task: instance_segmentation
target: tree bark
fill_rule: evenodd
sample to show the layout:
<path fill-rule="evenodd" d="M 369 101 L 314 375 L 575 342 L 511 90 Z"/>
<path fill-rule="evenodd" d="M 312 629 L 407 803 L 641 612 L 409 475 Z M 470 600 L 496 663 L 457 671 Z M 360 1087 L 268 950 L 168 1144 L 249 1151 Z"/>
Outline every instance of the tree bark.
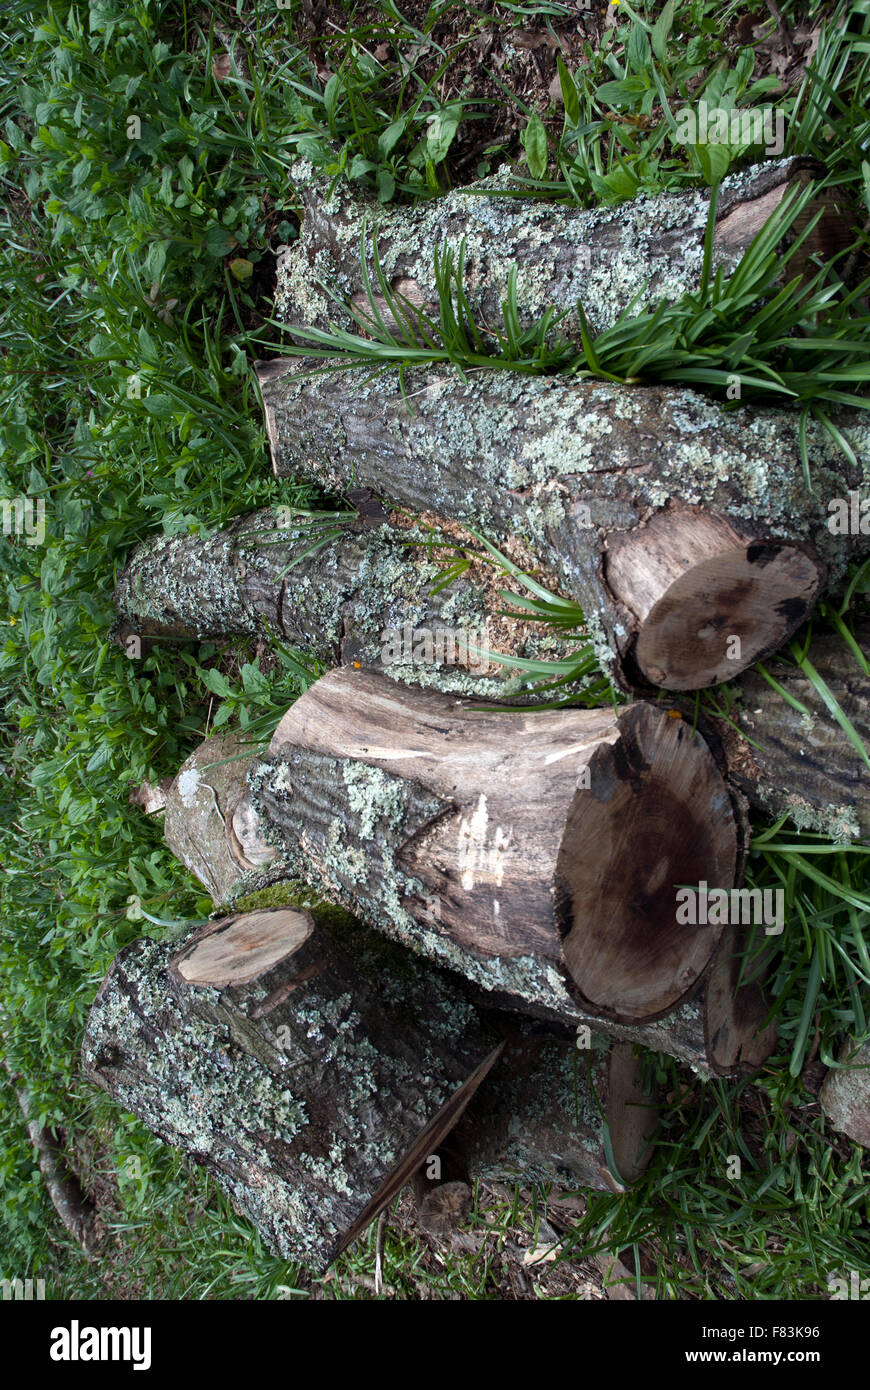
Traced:
<path fill-rule="evenodd" d="M 722 717 L 712 720 L 720 736 L 730 778 L 752 802 L 774 817 L 787 814 L 799 829 L 812 830 L 838 840 L 870 840 L 870 795 L 866 763 L 833 716 L 809 675 L 785 659 L 768 662 L 769 673 L 802 708 L 797 710 L 756 671 L 747 672 L 722 704 Z M 813 639 L 808 655 L 810 662 L 853 727 L 870 755 L 870 680 L 840 635 L 822 634 Z M 863 616 L 854 626 L 856 642 L 863 652 L 870 651 L 870 620 Z"/>
<path fill-rule="evenodd" d="M 179 949 L 149 940 L 136 941 L 118 955 L 94 1002 L 83 1043 L 84 1072 L 166 1141 L 204 1165 L 260 1231 L 272 1252 L 322 1271 L 375 1217 L 453 1126 L 502 1047 L 496 1028 L 475 1009 L 461 980 L 421 964 L 380 937 L 326 909 L 309 916 L 294 910 L 251 914 L 208 925 Z M 247 981 L 247 968 L 256 952 L 264 972 Z"/>
<path fill-rule="evenodd" d="M 838 1058 L 839 1068 L 829 1070 L 821 1089 L 819 1099 L 827 1121 L 834 1127 L 865 1148 L 870 1148 L 870 1041 L 859 1047 L 852 1041 L 846 1041 Z"/>
<path fill-rule="evenodd" d="M 867 537 L 831 533 L 827 502 L 870 483 L 870 464 L 852 466 L 821 425 L 810 421 L 807 438 L 814 490 L 808 490 L 802 473 L 797 413 L 773 408 L 728 413 L 693 391 L 481 372 L 465 383 L 449 370 L 420 370 L 405 374 L 406 400 L 394 376 L 357 369 L 313 376 L 295 359 L 261 364 L 259 374 L 275 470 L 279 476 L 305 476 L 339 492 L 353 481 L 409 508 L 469 523 L 499 540 L 519 536 L 580 604 L 599 655 L 612 678 L 634 692 L 654 686 L 685 692 L 730 679 L 783 643 L 808 616 L 826 577 L 839 581 L 850 556 L 867 547 Z M 870 425 L 840 420 L 858 457 L 870 461 Z"/>
<path fill-rule="evenodd" d="M 381 269 L 392 290 L 438 318 L 432 250 L 465 245 L 465 283 L 474 319 L 490 327 L 500 326 L 512 266 L 518 265 L 517 306 L 524 329 L 551 306 L 567 312 L 559 331 L 579 338 L 578 298 L 595 333 L 611 325 L 635 298 L 639 311 L 661 299 L 675 299 L 699 288 L 709 207 L 709 189 L 639 196 L 627 203 L 587 211 L 512 195 L 509 175 L 461 189 L 414 208 L 387 209 L 338 181 L 330 193 L 330 182 L 300 164 L 293 179 L 305 205 L 301 233 L 280 264 L 275 301 L 277 316 L 290 326 L 353 328 L 353 319 L 328 291 L 370 313 L 361 267 L 362 254 L 381 314 L 392 317 L 379 289 L 371 243 L 374 236 Z M 825 173 L 813 160 L 788 158 L 757 165 L 722 181 L 715 225 L 713 265 L 729 273 L 787 191 Z M 783 281 L 803 272 L 810 253 L 827 260 L 849 244 L 854 215 L 843 196 L 830 192 L 818 195 L 800 217 L 790 242 L 819 209 L 823 218 L 805 244 L 790 255 L 783 246 Z"/>
<path fill-rule="evenodd" d="M 132 634 L 143 639 L 272 635 L 295 646 L 326 666 L 345 664 L 385 670 L 392 678 L 463 695 L 500 700 L 522 699 L 526 681 L 484 655 L 489 646 L 509 656 L 559 658 L 575 643 L 550 633 L 541 625 L 503 616 L 497 590 L 500 572 L 483 560 L 470 559 L 466 570 L 445 582 L 444 573 L 456 559 L 457 538 L 402 518 L 357 522 L 282 518 L 279 507 L 240 518 L 213 536 L 184 535 L 154 538 L 138 547 L 121 576 L 114 595 L 118 618 L 112 633 L 123 645 Z M 556 582 L 553 576 L 539 575 L 541 582 Z"/>
<path fill-rule="evenodd" d="M 681 721 L 642 703 L 624 709 L 492 714 L 460 708 L 449 697 L 404 689 L 373 673 L 345 669 L 320 679 L 287 713 L 250 778 L 253 805 L 267 838 L 273 838 L 302 877 L 413 948 L 464 972 L 485 989 L 498 989 L 575 1021 L 577 1004 L 618 1022 L 641 1022 L 662 1016 L 694 991 L 715 949 L 722 928 L 688 928 L 677 923 L 675 885 L 700 883 L 727 888 L 734 884 L 739 848 L 738 825 L 725 787 L 703 742 Z"/>
<path fill-rule="evenodd" d="M 540 633 L 540 626 L 504 617 L 493 568 L 476 562 L 435 595 L 431 592 L 459 540 L 444 535 L 444 547 L 431 554 L 419 526 L 385 522 L 361 535 L 343 526 L 284 580 L 280 575 L 290 561 L 312 544 L 307 523 L 299 523 L 299 545 L 270 510 L 245 518 L 208 540 L 184 536 L 149 541 L 136 551 L 119 583 L 115 596 L 124 633 L 220 637 L 258 633 L 261 620 L 329 666 L 350 665 L 380 671 L 406 684 L 516 704 L 535 698 L 527 692 L 534 680 L 492 663 L 482 675 L 469 667 L 481 633 L 489 649 L 511 658 L 562 660 L 577 650 L 580 638 Z M 703 733 L 714 740 L 730 778 L 755 807 L 777 817 L 787 813 L 796 826 L 844 839 L 870 837 L 870 787 L 859 755 L 812 682 L 796 665 L 775 658 L 769 665 L 775 680 L 807 711 L 796 710 L 756 671 L 746 672 L 725 691 L 709 695 L 701 711 Z M 870 681 L 840 636 L 819 634 L 810 645 L 809 660 L 868 748 L 870 744 Z M 217 903 L 230 898 L 229 884 L 241 880 L 237 857 L 225 860 L 216 846 L 205 855 L 213 873 L 225 862 L 230 879 L 220 889 L 206 883 Z M 870 651 L 870 621 L 863 615 L 854 626 L 858 647 Z M 223 753 L 218 742 L 206 761 L 218 763 L 244 748 L 243 742 Z M 167 815 L 167 843 L 186 864 L 184 845 L 170 840 L 172 815 Z M 426 649 L 417 639 L 441 633 L 452 639 Z M 390 643 L 398 635 L 403 659 L 392 660 Z M 555 593 L 555 579 L 536 571 L 536 578 Z M 210 601 L 220 578 L 225 596 L 219 604 Z M 210 805 L 210 792 L 203 786 L 201 807 Z M 182 822 L 190 821 L 187 807 L 182 807 Z"/>

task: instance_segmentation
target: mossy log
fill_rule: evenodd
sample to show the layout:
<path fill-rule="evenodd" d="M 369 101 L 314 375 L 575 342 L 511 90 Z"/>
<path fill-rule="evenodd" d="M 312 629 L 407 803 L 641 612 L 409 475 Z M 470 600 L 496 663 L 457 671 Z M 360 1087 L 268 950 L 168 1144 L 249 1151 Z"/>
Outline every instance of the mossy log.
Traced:
<path fill-rule="evenodd" d="M 372 378 L 367 368 L 311 376 L 306 358 L 261 363 L 259 376 L 275 470 L 279 476 L 303 476 L 340 491 L 355 483 L 416 511 L 432 512 L 485 530 L 494 539 L 519 536 L 580 604 L 602 660 L 613 678 L 635 693 L 654 685 L 681 692 L 727 681 L 783 643 L 810 613 L 825 580 L 838 581 L 850 556 L 868 545 L 867 536 L 832 534 L 827 502 L 870 484 L 870 425 L 850 419 L 840 422 L 860 463 L 852 464 L 820 423 L 810 422 L 806 439 L 815 491 L 808 490 L 802 471 L 798 413 L 782 409 L 728 411 L 690 390 L 536 378 L 510 373 L 479 373 L 465 383 L 445 368 L 408 372 L 402 389 L 392 373 Z"/>
<path fill-rule="evenodd" d="M 815 831 L 839 840 L 870 840 L 870 778 L 860 754 L 833 715 L 810 674 L 788 660 L 767 662 L 770 674 L 798 706 L 790 704 L 758 671 L 746 672 L 722 703 L 723 717 L 713 721 L 722 741 L 729 777 L 753 803 L 775 817 L 787 814 L 798 828 Z M 808 653 L 808 660 L 870 753 L 870 679 L 845 641 L 835 633 L 815 636 Z M 870 619 L 861 616 L 853 627 L 860 651 L 870 653 Z"/>
<path fill-rule="evenodd" d="M 560 658 L 575 644 L 532 623 L 506 618 L 498 594 L 499 573 L 480 560 L 445 583 L 445 571 L 455 560 L 457 539 L 403 518 L 343 519 L 288 517 L 276 506 L 238 519 L 214 534 L 151 538 L 137 548 L 121 575 L 114 595 L 118 618 L 112 634 L 123 645 L 132 634 L 142 638 L 270 636 L 289 643 L 328 667 L 345 664 L 385 670 L 392 678 L 479 698 L 513 700 L 521 698 L 528 683 L 504 665 L 487 661 L 488 648 L 515 658 Z"/>
<path fill-rule="evenodd" d="M 381 315 L 392 317 L 378 287 L 372 244 L 374 236 L 381 270 L 392 290 L 439 318 L 432 250 L 465 245 L 465 287 L 474 319 L 490 327 L 500 326 L 512 266 L 518 266 L 517 302 L 521 325 L 526 328 L 552 306 L 567 313 L 559 331 L 579 338 L 576 304 L 580 299 L 594 332 L 610 326 L 635 298 L 640 307 L 698 290 L 709 209 L 709 189 L 640 195 L 628 202 L 589 211 L 527 198 L 503 175 L 412 208 L 389 209 L 365 198 L 346 182 L 327 180 L 301 161 L 291 173 L 303 210 L 300 237 L 281 259 L 275 300 L 277 316 L 289 325 L 325 329 L 330 322 L 351 329 L 354 321 L 334 296 L 370 313 L 361 267 L 363 253 Z M 825 173 L 813 160 L 788 158 L 761 164 L 722 180 L 715 223 L 713 265 L 729 272 L 789 190 Z M 803 272 L 809 254 L 826 261 L 848 245 L 853 214 L 842 195 L 832 191 L 819 194 L 802 214 L 788 240 L 792 242 L 817 210 L 823 215 L 805 243 L 790 254 L 783 244 L 783 280 Z"/>
<path fill-rule="evenodd" d="M 253 913 L 206 925 L 181 947 L 141 939 L 119 953 L 93 1004 L 83 1044 L 84 1072 L 163 1139 L 205 1166 L 261 1233 L 274 1254 L 322 1270 L 365 1228 L 452 1128 L 502 1046 L 496 1029 L 475 1009 L 461 980 L 419 962 L 381 937 L 333 912 L 292 910 Z"/>
<path fill-rule="evenodd" d="M 829 1069 L 819 1095 L 820 1104 L 830 1125 L 864 1147 L 870 1149 L 870 1041 L 858 1047 L 853 1041 L 846 1041 L 837 1060 L 838 1068 Z"/>
<path fill-rule="evenodd" d="M 432 959 L 462 970 L 479 985 L 575 1016 L 572 1001 L 620 1023 L 659 1018 L 693 993 L 716 948 L 722 928 L 680 925 L 675 886 L 703 882 L 726 890 L 734 884 L 739 852 L 739 824 L 709 750 L 684 722 L 643 703 L 618 709 L 495 714 L 461 707 L 448 697 L 401 687 L 380 675 L 344 668 L 320 679 L 284 716 L 265 756 L 250 772 L 252 803 L 263 829 L 305 879 Z"/>

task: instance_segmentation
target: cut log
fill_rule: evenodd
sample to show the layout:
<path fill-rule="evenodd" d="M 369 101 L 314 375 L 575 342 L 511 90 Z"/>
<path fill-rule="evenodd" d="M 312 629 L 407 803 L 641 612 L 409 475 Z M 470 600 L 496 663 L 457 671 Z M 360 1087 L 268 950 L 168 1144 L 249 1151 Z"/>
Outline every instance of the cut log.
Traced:
<path fill-rule="evenodd" d="M 205 1165 L 278 1256 L 322 1270 L 365 1228 L 452 1128 L 503 1046 L 492 1026 L 475 1010 L 461 980 L 421 964 L 379 936 L 328 911 L 314 912 L 302 940 L 298 912 L 292 909 L 249 921 L 210 924 L 180 949 L 148 940 L 136 941 L 117 957 L 94 1002 L 83 1043 L 84 1072 L 162 1138 Z M 249 980 L 248 967 L 255 953 L 266 971 Z"/>
<path fill-rule="evenodd" d="M 503 601 L 494 594 L 492 570 L 474 564 L 436 595 L 430 591 L 449 558 L 430 558 L 420 528 L 385 524 L 361 536 L 343 527 L 317 551 L 329 603 L 318 604 L 316 568 L 303 584 L 296 574 L 281 598 L 282 581 L 276 577 L 270 591 L 262 566 L 280 571 L 296 552 L 274 512 L 264 511 L 234 524 L 235 543 L 228 555 L 222 533 L 204 542 L 198 537 L 159 538 L 139 548 L 118 585 L 116 601 L 127 630 L 146 634 L 160 629 L 176 636 L 219 638 L 256 632 L 259 618 L 328 665 L 356 665 L 382 671 L 401 682 L 521 704 L 531 698 L 525 678 L 511 676 L 509 667 L 491 667 L 481 676 L 463 664 L 480 632 L 486 635 L 491 649 L 510 657 L 561 660 L 576 650 L 580 639 L 536 632 L 532 626 L 502 616 Z M 732 781 L 756 807 L 777 817 L 787 813 L 798 828 L 818 831 L 843 840 L 870 837 L 870 785 L 858 753 L 809 678 L 793 664 L 773 658 L 770 674 L 806 712 L 793 708 L 757 671 L 746 672 L 721 695 L 709 695 L 700 713 L 686 704 L 683 711 L 713 740 Z M 811 644 L 809 660 L 870 750 L 870 680 L 840 637 L 820 633 Z M 211 607 L 209 582 L 197 589 L 196 571 L 222 566 L 229 596 L 228 575 L 244 570 L 229 601 Z M 414 660 L 414 639 L 443 633 L 457 640 L 431 643 L 430 661 L 423 645 Z M 858 647 L 870 652 L 870 621 L 863 616 L 854 627 Z M 398 635 L 411 658 L 391 661 L 388 639 Z M 179 599 L 179 576 L 190 569 L 190 593 Z M 207 761 L 221 762 L 224 756 L 217 745 Z M 257 598 L 245 587 L 257 573 Z M 226 890 L 212 894 L 219 904 L 232 895 Z M 183 844 L 169 844 L 185 863 Z M 209 791 L 203 787 L 202 807 L 211 806 Z M 539 573 L 535 576 L 553 590 L 555 583 Z M 229 872 L 237 877 L 238 862 L 232 857 Z M 207 854 L 213 873 L 220 857 Z"/>
<path fill-rule="evenodd" d="M 568 313 L 559 331 L 579 337 L 576 304 L 580 298 L 594 332 L 610 326 L 635 298 L 640 310 L 661 299 L 675 299 L 699 287 L 709 206 L 709 189 L 639 196 L 628 202 L 587 211 L 509 194 L 510 173 L 412 208 L 389 209 L 361 197 L 348 183 L 327 180 L 301 161 L 294 169 L 293 182 L 304 203 L 300 238 L 281 259 L 275 300 L 277 316 L 291 326 L 353 328 L 353 320 L 328 291 L 370 313 L 360 265 L 364 246 L 370 284 L 378 291 L 372 244 L 374 235 L 382 271 L 392 290 L 437 318 L 437 293 L 433 270 L 433 249 L 465 243 L 465 284 L 474 319 L 490 327 L 500 327 L 512 266 L 518 266 L 517 304 L 524 329 L 552 306 Z M 729 272 L 789 190 L 825 173 L 813 160 L 791 158 L 765 163 L 728 177 L 721 183 L 714 238 L 713 266 Z M 854 213 L 840 191 L 817 194 L 801 215 L 790 242 L 818 210 L 823 216 L 803 246 L 783 256 L 783 281 L 803 272 L 810 254 L 827 261 L 852 241 Z M 378 296 L 378 308 L 388 323 L 391 316 L 385 298 Z"/>
<path fill-rule="evenodd" d="M 870 1041 L 858 1046 L 852 1041 L 846 1041 L 838 1058 L 838 1068 L 829 1070 L 821 1089 L 819 1099 L 826 1118 L 831 1126 L 866 1148 L 870 1148 Z"/>
<path fill-rule="evenodd" d="M 216 799 L 203 795 L 200 800 L 189 798 L 187 807 L 174 793 L 170 800 L 173 827 L 165 832 L 168 846 L 213 894 L 216 908 L 268 888 L 275 890 L 284 884 L 289 892 L 299 892 L 292 861 L 275 851 L 277 857 L 261 870 L 238 868 L 228 847 L 231 826 Z M 568 1009 L 571 1027 L 595 1028 L 612 1037 L 626 1039 L 668 1053 L 701 1071 L 707 1066 L 703 1019 L 703 1000 L 688 1000 L 662 1019 L 646 1024 L 624 1025 L 595 1017 L 573 1001 L 564 1004 L 561 1012 L 525 1005 L 541 1017 L 564 1027 Z M 246 760 L 231 763 L 241 791 L 258 759 L 254 754 Z M 220 735 L 200 747 L 184 765 L 186 769 L 200 761 L 211 762 L 215 754 L 206 748 L 220 741 Z M 265 843 L 266 830 L 253 810 L 252 833 L 258 842 Z M 506 1008 L 517 1007 L 516 1000 L 498 995 L 497 1002 Z M 226 866 L 225 875 L 219 875 L 218 866 Z"/>
<path fill-rule="evenodd" d="M 433 512 L 481 528 L 496 540 L 519 536 L 579 603 L 605 669 L 625 687 L 636 692 L 652 685 L 683 692 L 730 679 L 783 643 L 808 616 L 826 578 L 840 580 L 850 555 L 868 547 L 866 535 L 835 535 L 828 527 L 828 500 L 870 483 L 870 424 L 841 417 L 841 425 L 862 465 L 851 464 L 821 425 L 811 421 L 806 435 L 815 492 L 808 491 L 803 477 L 797 413 L 776 409 L 729 412 L 690 390 L 533 378 L 511 373 L 480 373 L 466 383 L 447 370 L 422 370 L 405 374 L 406 399 L 392 373 L 372 378 L 367 368 L 310 376 L 303 358 L 260 364 L 259 376 L 276 474 L 308 477 L 340 492 L 353 481 L 413 510 Z"/>
<path fill-rule="evenodd" d="M 767 1005 L 762 989 L 763 971 L 757 963 L 744 981 L 745 940 L 726 930 L 716 952 L 708 981 L 697 1000 L 687 1001 L 658 1021 L 627 1026 L 591 1015 L 578 1006 L 571 1016 L 572 1024 L 587 1030 L 592 1027 L 613 1038 L 624 1039 L 670 1054 L 699 1070 L 709 1067 L 722 1074 L 749 1070 L 761 1064 L 775 1045 L 775 1028 L 766 1024 Z M 293 867 L 286 857 L 278 856 L 263 869 L 239 869 L 230 849 L 233 821 L 225 816 L 216 798 L 190 797 L 186 806 L 173 792 L 170 803 L 173 826 L 166 834 L 167 843 L 207 887 L 214 886 L 217 876 L 215 865 L 227 864 L 227 874 L 220 884 L 222 896 L 215 894 L 215 907 L 270 886 L 299 889 L 292 879 Z M 242 761 L 234 759 L 229 765 L 238 781 L 237 800 L 257 759 L 253 755 Z M 210 739 L 185 763 L 186 768 L 213 761 L 212 750 L 225 736 Z M 249 835 L 258 845 L 266 844 L 266 832 L 247 797 L 245 803 L 250 815 Z M 564 1025 L 565 1015 L 527 1004 L 533 1013 Z M 710 1016 L 711 985 L 719 981 L 713 996 L 715 1015 Z M 505 1007 L 516 1007 L 516 1000 L 498 998 Z"/>
<path fill-rule="evenodd" d="M 575 1021 L 577 1004 L 622 1023 L 659 1018 L 695 991 L 723 929 L 678 923 L 678 885 L 733 886 L 738 854 L 737 825 L 725 786 L 706 747 L 684 721 L 641 704 L 621 709 L 495 714 L 460 708 L 449 697 L 403 689 L 378 674 L 345 669 L 321 678 L 287 713 L 250 778 L 253 805 L 265 834 L 279 844 L 295 872 L 320 890 L 428 957 L 462 971 L 485 989 L 497 989 Z"/>
<path fill-rule="evenodd" d="M 468 568 L 445 583 L 444 571 L 456 561 L 456 539 L 415 524 L 388 524 L 386 517 L 358 532 L 357 523 L 284 518 L 279 507 L 240 518 L 212 536 L 186 535 L 153 538 L 137 549 L 120 578 L 114 597 L 119 619 L 112 632 L 122 641 L 132 634 L 176 638 L 274 635 L 328 666 L 354 664 L 386 671 L 395 679 L 485 699 L 521 699 L 526 682 L 484 655 L 489 647 L 519 658 L 562 656 L 571 644 L 536 624 L 504 618 L 497 592 L 498 572 L 483 561 L 469 560 Z"/>
<path fill-rule="evenodd" d="M 241 913 L 222 919 L 174 957 L 169 970 L 187 985 L 212 986 L 219 990 L 251 983 L 275 968 L 288 956 L 295 955 L 316 927 L 310 912 L 289 907 Z M 298 969 L 291 977 L 295 984 L 300 977 Z M 310 978 L 315 974 L 312 964 Z"/>
<path fill-rule="evenodd" d="M 870 840 L 870 777 L 861 756 L 831 713 L 813 680 L 793 663 L 775 659 L 767 665 L 771 675 L 798 704 L 796 709 L 756 671 L 747 672 L 722 706 L 722 717 L 713 719 L 727 763 L 729 777 L 753 803 L 775 817 L 788 815 L 799 829 L 812 830 L 838 840 Z M 813 639 L 808 658 L 870 754 L 870 679 L 840 636 L 822 633 Z M 856 642 L 863 652 L 870 652 L 870 620 L 863 616 L 855 625 Z"/>

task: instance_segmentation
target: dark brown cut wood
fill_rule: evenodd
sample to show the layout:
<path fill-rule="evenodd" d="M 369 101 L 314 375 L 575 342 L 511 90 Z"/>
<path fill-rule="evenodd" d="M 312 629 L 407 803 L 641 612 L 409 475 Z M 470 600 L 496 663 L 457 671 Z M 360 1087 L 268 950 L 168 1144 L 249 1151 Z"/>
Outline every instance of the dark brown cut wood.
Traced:
<path fill-rule="evenodd" d="M 502 1047 L 497 1031 L 476 1011 L 461 981 L 418 961 L 380 937 L 330 911 L 316 910 L 312 930 L 296 949 L 251 983 L 218 988 L 185 982 L 182 967 L 204 950 L 210 936 L 225 936 L 225 923 L 208 924 L 180 949 L 148 940 L 136 941 L 117 957 L 94 1002 L 83 1043 L 84 1072 L 162 1138 L 205 1165 L 238 1206 L 253 1221 L 274 1254 L 322 1270 L 364 1229 L 451 1129 Z M 260 1005 L 280 987 L 294 980 L 297 986 L 264 1015 Z"/>
<path fill-rule="evenodd" d="M 311 377 L 299 358 L 262 364 L 259 373 L 275 469 L 279 476 L 306 476 L 339 491 L 354 481 L 414 510 L 433 512 L 482 529 L 494 540 L 519 537 L 580 605 L 607 673 L 634 692 L 654 684 L 679 692 L 729 680 L 783 643 L 808 616 L 827 576 L 838 582 L 850 557 L 868 549 L 868 536 L 833 534 L 828 525 L 828 501 L 870 484 L 870 425 L 844 416 L 840 422 L 862 464 L 852 465 L 820 424 L 810 423 L 808 440 L 815 491 L 807 490 L 801 464 L 798 413 L 770 408 L 724 412 L 713 402 L 689 390 L 524 377 L 513 373 L 478 373 L 466 383 L 444 368 L 406 373 L 406 399 L 392 373 L 371 379 L 367 368 Z"/>
<path fill-rule="evenodd" d="M 610 326 L 635 297 L 640 310 L 661 299 L 674 299 L 699 287 L 710 190 L 638 196 L 631 201 L 587 211 L 518 196 L 508 173 L 411 208 L 389 209 L 363 197 L 348 183 L 326 179 L 301 162 L 295 169 L 293 181 L 304 205 L 300 237 L 280 259 L 276 297 L 276 313 L 290 326 L 326 328 L 330 322 L 353 330 L 354 320 L 332 296 L 355 303 L 361 312 L 371 314 L 361 270 L 362 248 L 380 312 L 388 324 L 393 317 L 378 285 L 372 248 L 374 235 L 382 272 L 394 292 L 439 318 L 432 250 L 465 245 L 465 288 L 476 321 L 492 327 L 500 326 L 512 266 L 518 266 L 517 301 L 521 325 L 527 327 L 551 306 L 567 313 L 559 331 L 579 337 L 576 303 L 580 298 L 594 332 Z M 813 160 L 789 158 L 761 164 L 725 179 L 721 184 L 715 228 L 713 265 L 729 272 L 788 191 L 825 172 Z M 803 272 L 809 254 L 827 260 L 850 244 L 854 212 L 840 191 L 816 195 L 795 226 L 796 235 L 818 210 L 823 216 L 806 244 L 783 258 L 783 280 Z"/>
<path fill-rule="evenodd" d="M 256 632 L 259 618 L 328 664 L 363 665 L 409 684 L 515 703 L 530 700 L 524 677 L 494 666 L 480 676 L 461 663 L 461 649 L 444 644 L 444 657 L 456 656 L 458 664 L 438 659 L 442 649 L 435 643 L 433 661 L 414 660 L 403 630 L 407 621 L 415 632 L 488 633 L 492 650 L 514 657 L 566 658 L 580 639 L 541 635 L 501 616 L 502 600 L 493 593 L 491 575 L 471 571 L 453 580 L 438 594 L 429 594 L 448 559 L 429 558 L 419 528 L 382 525 L 362 537 L 342 527 L 312 558 L 323 567 L 321 582 L 314 567 L 303 583 L 294 564 L 292 585 L 282 587 L 281 572 L 297 552 L 273 511 L 263 511 L 234 524 L 235 541 L 227 554 L 223 532 L 205 542 L 198 537 L 161 538 L 138 548 L 115 595 L 128 630 L 148 634 L 165 620 L 175 635 L 220 637 Z M 701 712 L 703 732 L 719 742 L 731 781 L 759 808 L 775 816 L 789 814 L 796 825 L 845 839 L 870 837 L 870 783 L 857 752 L 808 677 L 787 659 L 772 659 L 770 673 L 808 713 L 791 707 L 757 671 L 746 672 L 721 695 L 710 693 Z M 808 658 L 869 749 L 870 745 L 870 680 L 842 638 L 820 633 L 812 642 Z M 196 574 L 214 565 L 224 570 L 229 596 L 232 573 L 246 571 L 225 603 L 210 605 L 211 580 L 200 585 Z M 386 634 L 399 633 L 413 658 L 383 663 Z M 870 652 L 870 621 L 861 615 L 854 624 L 858 648 Z M 233 882 L 239 877 L 239 847 L 233 844 L 228 868 Z M 220 762 L 224 755 L 219 740 L 208 762 Z M 221 860 L 216 849 L 207 856 L 213 873 Z M 204 786 L 199 799 L 206 811 L 212 799 Z M 186 863 L 184 845 L 170 845 Z M 226 891 L 212 895 L 221 903 L 231 895 Z M 684 707 L 687 718 L 696 718 L 695 707 Z M 167 839 L 175 817 L 167 815 Z M 231 768 L 215 771 L 219 781 Z M 309 533 L 300 523 L 299 538 Z"/>
<path fill-rule="evenodd" d="M 732 805 L 709 751 L 683 720 L 640 704 L 621 709 L 492 714 L 459 707 L 448 697 L 401 688 L 377 674 L 344 669 L 322 678 L 290 709 L 250 778 L 253 805 L 265 834 L 279 844 L 289 864 L 308 882 L 418 951 L 464 972 L 478 984 L 576 1020 L 576 1003 L 621 1023 L 659 1018 L 696 990 L 722 929 L 680 926 L 676 910 L 677 885 L 733 886 L 739 840 Z"/>
<path fill-rule="evenodd" d="M 860 1046 L 848 1039 L 837 1058 L 838 1068 L 829 1070 L 818 1097 L 828 1123 L 865 1148 L 870 1148 L 870 1041 Z"/>

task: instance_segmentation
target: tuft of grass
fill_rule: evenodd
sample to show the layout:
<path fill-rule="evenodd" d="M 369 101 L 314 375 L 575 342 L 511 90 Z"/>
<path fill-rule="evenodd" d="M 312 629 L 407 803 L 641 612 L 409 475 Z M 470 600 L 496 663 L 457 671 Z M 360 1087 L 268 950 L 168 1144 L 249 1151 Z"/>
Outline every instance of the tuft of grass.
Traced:
<path fill-rule="evenodd" d="M 331 287 L 323 287 L 351 314 L 362 332 L 287 325 L 297 342 L 284 348 L 285 355 L 325 360 L 325 372 L 369 365 L 378 371 L 397 368 L 404 388 L 404 373 L 408 368 L 450 363 L 462 375 L 483 369 L 633 383 L 656 381 L 692 385 L 716 395 L 727 409 L 765 401 L 802 408 L 802 420 L 815 415 L 848 456 L 850 447 L 824 407 L 868 407 L 868 396 L 859 393 L 870 377 L 870 315 L 856 310 L 870 290 L 870 277 L 849 292 L 828 265 L 817 268 L 804 284 L 798 276 L 781 285 L 781 245 L 817 192 L 811 182 L 802 190 L 791 190 L 761 228 L 731 274 L 711 270 L 718 188 L 712 191 L 705 235 L 702 277 L 698 290 L 636 314 L 634 300 L 611 326 L 592 337 L 581 301 L 577 305 L 581 343 L 555 334 L 569 313 L 550 307 L 529 327 L 522 328 L 517 303 L 517 266 L 512 267 L 499 329 L 487 329 L 475 319 L 464 284 L 465 246 L 436 248 L 433 254 L 439 309 L 438 321 L 392 289 L 381 266 L 373 236 L 375 285 L 368 274 L 364 242 L 360 261 L 367 306 L 345 305 Z M 822 214 L 818 211 L 792 243 L 793 251 L 803 244 Z M 388 326 L 377 302 L 382 296 L 397 326 Z M 809 461 L 805 446 L 802 460 L 809 487 Z"/>

